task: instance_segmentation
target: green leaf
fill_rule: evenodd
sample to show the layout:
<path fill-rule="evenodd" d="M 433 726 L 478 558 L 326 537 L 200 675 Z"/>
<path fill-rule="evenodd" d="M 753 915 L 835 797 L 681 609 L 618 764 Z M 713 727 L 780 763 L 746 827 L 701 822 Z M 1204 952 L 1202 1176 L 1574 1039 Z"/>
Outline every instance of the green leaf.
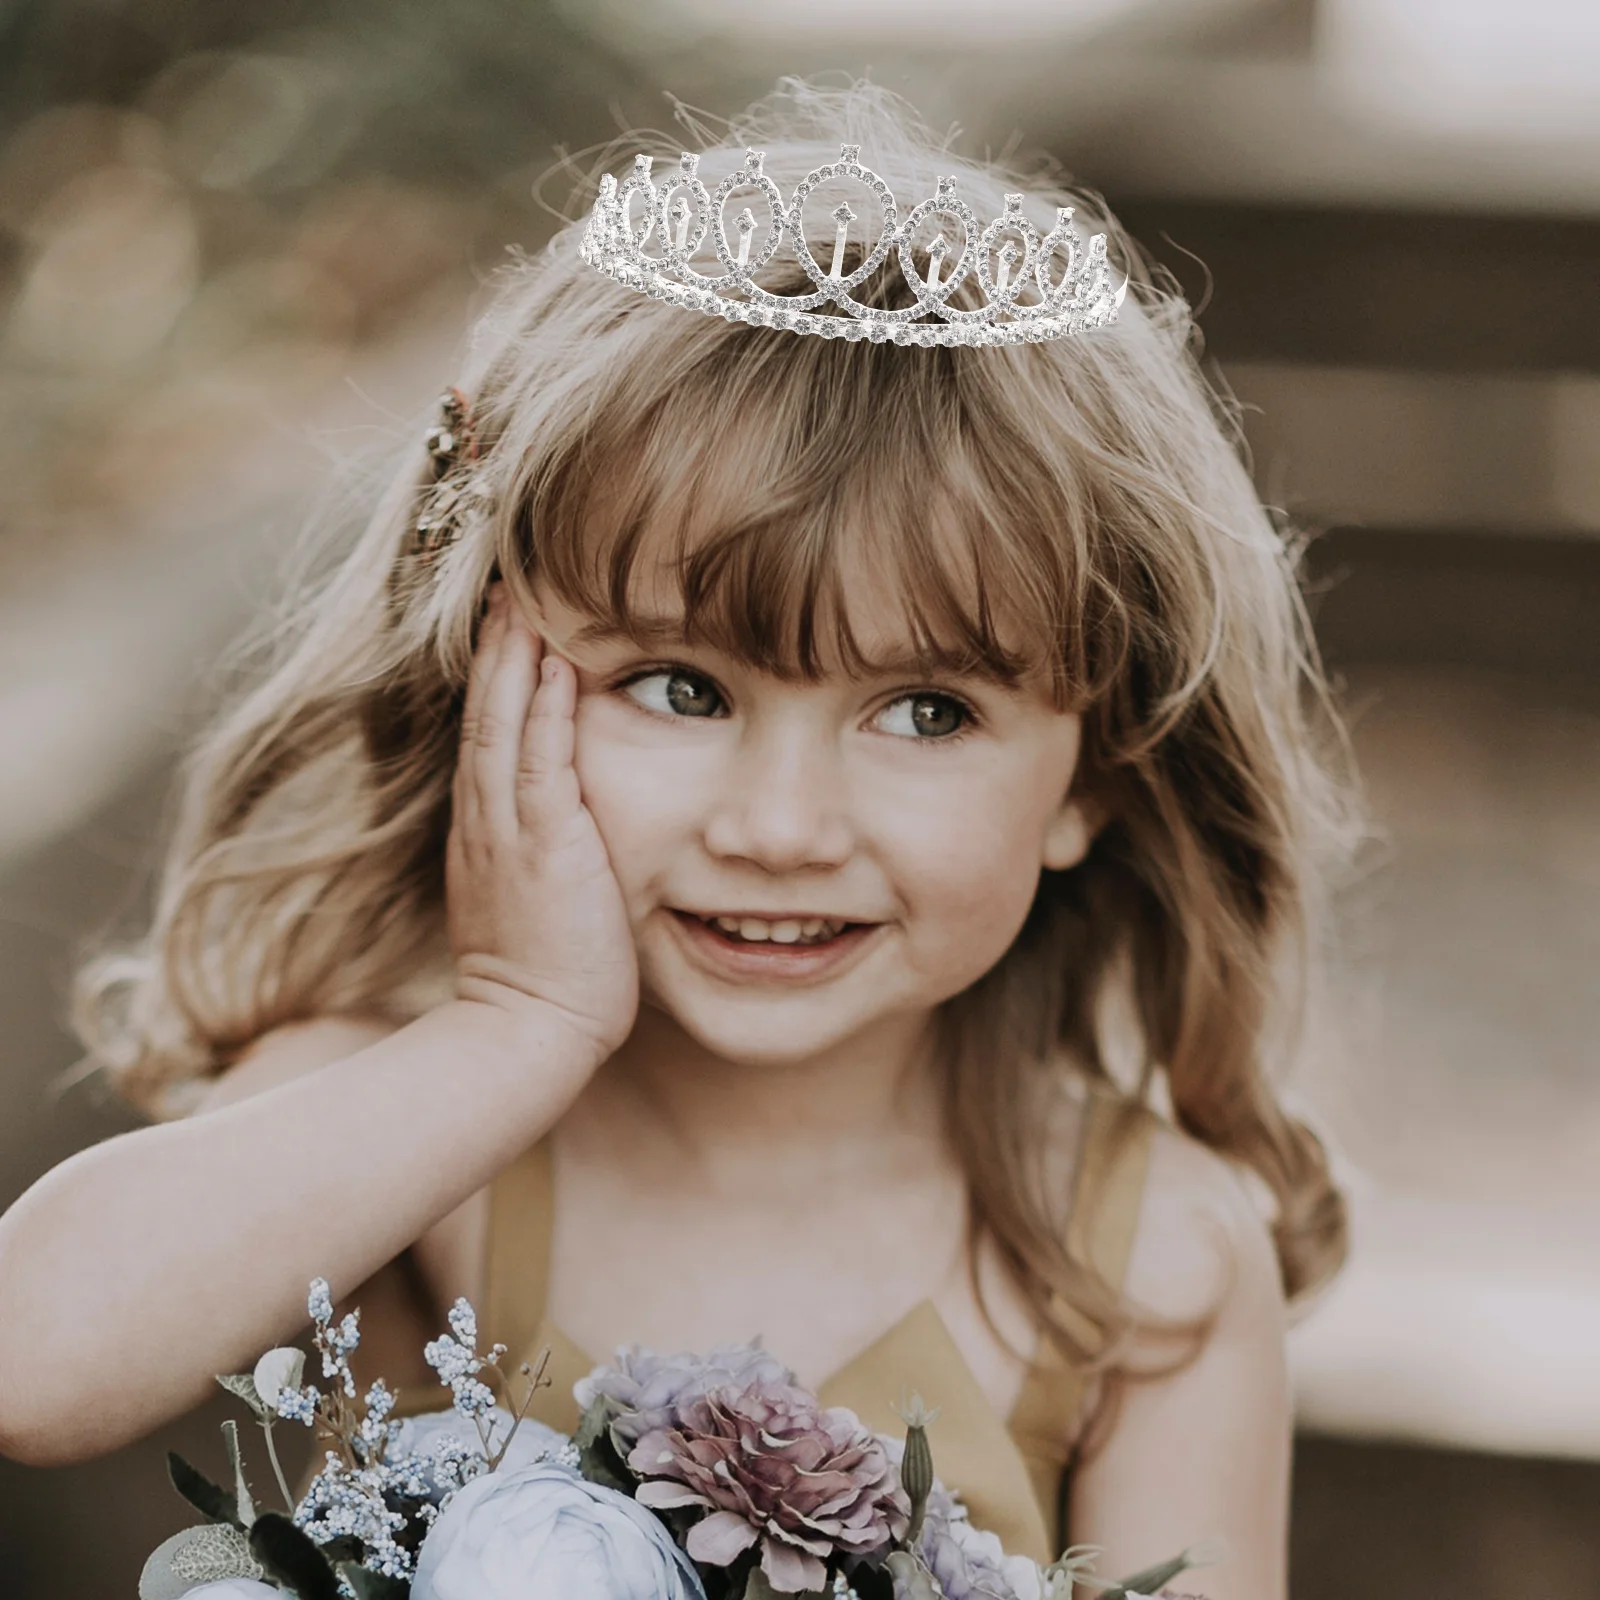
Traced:
<path fill-rule="evenodd" d="M 275 1420 L 275 1415 L 265 1403 L 256 1388 L 253 1376 L 249 1374 L 231 1374 L 227 1375 L 216 1375 L 216 1380 L 225 1390 L 243 1400 L 252 1409 L 259 1421 Z"/>
<path fill-rule="evenodd" d="M 583 1412 L 577 1429 L 573 1436 L 573 1442 L 581 1450 L 593 1444 L 606 1433 L 611 1415 L 607 1397 L 599 1394 Z"/>
<path fill-rule="evenodd" d="M 234 1490 L 237 1521 L 243 1527 L 248 1527 L 255 1519 L 255 1507 L 245 1478 L 236 1422 L 229 1418 L 222 1423 L 225 1448 L 234 1476 Z"/>
<path fill-rule="evenodd" d="M 896 1593 L 908 1600 L 943 1600 L 942 1589 L 925 1564 L 913 1551 L 898 1550 L 891 1553 L 884 1562 L 895 1580 Z"/>
<path fill-rule="evenodd" d="M 301 1600 L 339 1600 L 338 1580 L 322 1550 L 285 1515 L 267 1511 L 254 1522 L 249 1533 L 250 1549 L 272 1580 L 288 1588 Z"/>
<path fill-rule="evenodd" d="M 829 1600 L 829 1592 L 825 1589 L 788 1592 L 781 1592 L 774 1589 L 762 1568 L 758 1565 L 751 1569 L 744 1590 L 743 1600 Z"/>
<path fill-rule="evenodd" d="M 407 1600 L 411 1592 L 411 1584 L 403 1579 L 376 1573 L 358 1563 L 342 1562 L 337 1570 L 355 1592 L 358 1600 Z"/>
<path fill-rule="evenodd" d="M 1145 1569 L 1113 1584 L 1100 1588 L 1101 1600 L 1128 1600 L 1129 1594 L 1154 1595 L 1169 1581 L 1186 1570 L 1189 1564 L 1181 1560 L 1174 1560 Z"/>
<path fill-rule="evenodd" d="M 236 1505 L 233 1497 L 201 1473 L 176 1452 L 167 1451 L 168 1476 L 179 1493 L 212 1522 L 227 1523 L 243 1529 L 236 1513 Z"/>
<path fill-rule="evenodd" d="M 632 1496 L 636 1484 L 611 1438 L 609 1428 L 611 1413 L 607 1397 L 601 1394 L 584 1411 L 574 1438 L 579 1454 L 579 1469 L 584 1479 Z"/>

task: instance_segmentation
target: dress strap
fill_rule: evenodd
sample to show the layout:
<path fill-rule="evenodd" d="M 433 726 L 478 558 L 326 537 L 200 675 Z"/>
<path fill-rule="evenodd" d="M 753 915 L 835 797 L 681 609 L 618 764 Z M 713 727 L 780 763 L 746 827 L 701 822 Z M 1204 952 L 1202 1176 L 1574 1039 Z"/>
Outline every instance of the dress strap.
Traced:
<path fill-rule="evenodd" d="M 503 1342 L 512 1353 L 524 1349 L 543 1321 L 550 1264 L 553 1203 L 553 1177 L 549 1135 L 530 1146 L 492 1180 L 484 1265 L 485 1311 L 484 1343 Z"/>
<path fill-rule="evenodd" d="M 1143 1104 L 1100 1092 L 1093 1097 L 1086 1122 L 1067 1227 L 1067 1248 L 1074 1257 L 1092 1266 L 1111 1287 L 1121 1291 L 1136 1234 L 1148 1164 L 1151 1133 L 1156 1119 Z"/>
<path fill-rule="evenodd" d="M 1111 1289 L 1121 1291 L 1137 1230 L 1155 1115 L 1142 1105 L 1103 1091 L 1093 1092 L 1087 1105 L 1080 1141 L 1065 1240 L 1068 1251 L 1078 1261 L 1093 1268 Z M 1066 1478 L 1064 1466 L 1082 1424 L 1093 1373 L 1066 1358 L 1052 1339 L 1042 1338 L 1012 1416 L 1018 1420 L 1013 1432 L 1028 1464 L 1038 1502 L 1054 1524 L 1058 1552 L 1065 1537 L 1064 1493 Z M 1070 1303 L 1057 1299 L 1053 1310 L 1069 1323 L 1081 1323 L 1086 1340 L 1095 1330 Z"/>

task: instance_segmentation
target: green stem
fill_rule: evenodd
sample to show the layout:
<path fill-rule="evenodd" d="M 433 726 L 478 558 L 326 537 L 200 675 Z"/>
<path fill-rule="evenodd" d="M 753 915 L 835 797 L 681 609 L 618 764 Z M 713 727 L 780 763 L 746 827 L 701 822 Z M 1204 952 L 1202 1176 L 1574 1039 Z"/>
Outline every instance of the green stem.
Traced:
<path fill-rule="evenodd" d="M 295 1505 L 275 1450 L 271 1423 L 263 1420 L 261 1424 L 266 1439 L 267 1449 L 278 1485 L 285 1501 L 288 1513 L 292 1516 L 295 1509 Z"/>

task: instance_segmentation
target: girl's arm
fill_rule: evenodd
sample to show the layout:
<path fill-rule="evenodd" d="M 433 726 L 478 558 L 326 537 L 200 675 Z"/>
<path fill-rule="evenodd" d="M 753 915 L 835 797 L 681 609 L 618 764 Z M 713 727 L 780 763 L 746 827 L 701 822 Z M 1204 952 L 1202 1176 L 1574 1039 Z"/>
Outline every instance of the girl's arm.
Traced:
<path fill-rule="evenodd" d="M 597 1065 L 591 1048 L 563 1023 L 554 1021 L 544 1036 L 485 1005 L 457 1000 L 328 1065 L 181 1122 L 137 1130 L 82 1151 L 43 1177 L 0 1222 L 0 1453 L 34 1464 L 60 1464 L 112 1450 L 207 1398 L 214 1373 L 247 1369 L 264 1349 L 294 1337 L 306 1323 L 306 1285 L 319 1274 L 343 1297 L 474 1192 L 555 1121 Z M 276 1070 L 285 1060 L 270 1039 L 261 1058 L 235 1070 Z"/>
<path fill-rule="evenodd" d="M 1127 1286 L 1134 1303 L 1172 1317 L 1215 1316 L 1194 1360 L 1167 1376 L 1116 1383 L 1107 1438 L 1074 1473 L 1069 1524 L 1072 1540 L 1104 1547 L 1095 1569 L 1110 1578 L 1140 1570 L 1216 1535 L 1226 1540 L 1227 1560 L 1174 1579 L 1172 1589 L 1217 1600 L 1285 1600 L 1292 1411 L 1285 1351 L 1286 1316 L 1276 1257 L 1265 1225 L 1233 1170 L 1195 1142 L 1165 1131 L 1157 1135 Z"/>
<path fill-rule="evenodd" d="M 84 1459 L 124 1444 L 205 1397 L 214 1373 L 235 1371 L 304 1326 L 307 1282 L 320 1274 L 343 1296 L 402 1251 L 550 1127 L 632 1026 L 638 982 L 625 907 L 572 767 L 575 677 L 569 663 L 541 658 L 539 643 L 497 592 L 482 632 L 464 708 L 446 863 L 447 898 L 458 998 L 363 1048 L 352 1042 L 321 1070 L 291 1073 L 280 1054 L 236 1070 L 287 1080 L 182 1122 L 137 1130 L 81 1152 L 44 1176 L 0 1220 L 0 1453 L 40 1464 Z"/>

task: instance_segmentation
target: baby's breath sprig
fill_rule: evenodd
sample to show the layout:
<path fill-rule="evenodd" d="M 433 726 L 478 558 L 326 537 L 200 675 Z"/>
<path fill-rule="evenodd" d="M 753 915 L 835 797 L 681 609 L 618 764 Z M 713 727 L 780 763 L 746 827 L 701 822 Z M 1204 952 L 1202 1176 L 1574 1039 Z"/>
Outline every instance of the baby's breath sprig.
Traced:
<path fill-rule="evenodd" d="M 453 1407 L 459 1415 L 472 1422 L 478 1434 L 488 1470 L 494 1470 L 504 1457 L 538 1388 L 551 1385 L 545 1371 L 551 1354 L 548 1348 L 541 1353 L 536 1370 L 524 1361 L 518 1370 L 528 1383 L 505 1439 L 496 1448 L 485 1420 L 495 1405 L 494 1392 L 479 1374 L 490 1370 L 509 1394 L 509 1382 L 499 1363 L 508 1347 L 498 1342 L 482 1355 L 477 1352 L 478 1327 L 475 1312 L 469 1301 L 460 1296 L 447 1313 L 450 1332 L 425 1346 L 424 1358 L 437 1374 L 441 1384 L 451 1388 Z"/>

